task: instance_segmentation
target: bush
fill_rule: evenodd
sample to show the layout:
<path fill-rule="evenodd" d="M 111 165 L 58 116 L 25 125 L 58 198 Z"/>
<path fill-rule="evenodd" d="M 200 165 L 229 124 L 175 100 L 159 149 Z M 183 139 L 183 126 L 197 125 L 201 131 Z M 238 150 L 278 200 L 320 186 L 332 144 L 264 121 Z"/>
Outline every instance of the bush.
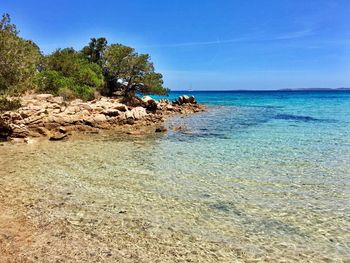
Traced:
<path fill-rule="evenodd" d="M 21 107 L 21 103 L 19 99 L 11 99 L 4 97 L 0 97 L 0 112 L 7 111 L 12 111 L 16 110 Z"/>
<path fill-rule="evenodd" d="M 36 82 L 37 89 L 39 92 L 50 93 L 54 95 L 59 95 L 59 90 L 65 89 L 69 89 L 75 85 L 74 81 L 70 78 L 64 77 L 61 73 L 54 70 L 44 70 L 37 75 L 35 79 L 35 84 Z"/>
<path fill-rule="evenodd" d="M 45 93 L 50 93 L 56 96 L 61 96 L 68 100 L 73 100 L 71 99 L 79 98 L 86 101 L 94 99 L 96 90 L 94 87 L 86 85 L 81 85 L 77 82 L 76 78 L 68 77 L 63 76 L 62 73 L 58 72 L 54 70 L 46 70 L 41 72 L 37 75 L 35 80 L 37 88 L 37 91 Z"/>
<path fill-rule="evenodd" d="M 82 99 L 83 100 L 87 101 L 89 100 L 93 100 L 95 97 L 95 89 L 91 87 L 87 86 L 76 86 L 74 90 L 75 96 Z"/>
<path fill-rule="evenodd" d="M 101 90 L 104 84 L 104 78 L 102 69 L 97 63 L 91 63 L 79 53 L 70 48 L 68 49 L 58 50 L 44 58 L 44 70 L 38 74 L 35 80 L 38 92 L 44 92 L 51 93 L 55 95 L 60 95 L 68 99 L 80 98 L 84 100 L 89 100 L 94 99 L 95 92 Z"/>

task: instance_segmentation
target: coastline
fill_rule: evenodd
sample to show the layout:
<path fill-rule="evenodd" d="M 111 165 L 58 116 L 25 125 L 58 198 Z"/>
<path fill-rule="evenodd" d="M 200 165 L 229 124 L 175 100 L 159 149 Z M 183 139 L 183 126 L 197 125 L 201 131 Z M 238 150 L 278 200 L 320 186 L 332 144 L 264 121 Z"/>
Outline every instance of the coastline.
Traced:
<path fill-rule="evenodd" d="M 43 138 L 55 141 L 69 138 L 76 133 L 100 133 L 104 131 L 108 131 L 132 135 L 143 135 L 158 132 L 165 132 L 164 121 L 171 116 L 180 115 L 185 115 L 205 111 L 205 106 L 197 103 L 194 97 L 180 96 L 173 102 L 163 99 L 158 101 L 148 96 L 139 99 L 131 106 L 124 104 L 120 98 L 101 97 L 86 103 L 79 99 L 68 101 L 64 100 L 63 97 L 55 97 L 50 94 L 32 94 L 21 97 L 21 107 L 14 111 L 7 111 L 0 114 L 0 139 L 4 141 L 31 143 L 35 139 Z"/>

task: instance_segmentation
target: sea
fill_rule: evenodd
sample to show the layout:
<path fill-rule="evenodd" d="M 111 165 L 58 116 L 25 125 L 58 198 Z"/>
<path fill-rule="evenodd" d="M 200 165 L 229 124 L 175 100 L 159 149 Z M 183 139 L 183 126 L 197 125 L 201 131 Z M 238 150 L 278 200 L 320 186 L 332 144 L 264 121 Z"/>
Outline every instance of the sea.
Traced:
<path fill-rule="evenodd" d="M 46 200 L 54 200 L 68 192 L 75 196 L 65 208 L 51 207 L 42 220 L 65 219 L 73 223 L 77 216 L 83 214 L 78 221 L 91 220 L 84 226 L 99 229 L 102 224 L 94 225 L 93 220 L 104 220 L 109 227 L 109 234 L 127 232 L 134 237 L 123 250 L 126 254 L 132 250 L 147 254 L 150 260 L 157 254 L 157 262 L 235 262 L 350 262 L 350 91 L 172 91 L 167 99 L 172 100 L 183 94 L 194 95 L 199 103 L 207 105 L 206 112 L 185 116 L 176 116 L 166 121 L 167 133 L 149 136 L 93 135 L 88 138 L 55 142 L 42 142 L 29 145 L 15 145 L 3 144 L 0 148 L 1 172 L 26 183 L 40 198 L 28 210 L 33 219 L 39 206 L 43 211 Z"/>

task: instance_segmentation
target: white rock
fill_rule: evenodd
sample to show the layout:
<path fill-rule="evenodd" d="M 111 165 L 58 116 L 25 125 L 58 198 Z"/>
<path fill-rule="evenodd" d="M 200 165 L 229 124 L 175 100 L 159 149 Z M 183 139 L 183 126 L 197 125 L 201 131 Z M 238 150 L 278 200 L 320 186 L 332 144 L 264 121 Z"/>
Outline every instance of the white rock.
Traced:
<path fill-rule="evenodd" d="M 106 116 L 103 114 L 97 114 L 93 116 L 93 120 L 96 122 L 103 122 L 107 121 Z"/>
<path fill-rule="evenodd" d="M 140 107 L 136 107 L 131 110 L 131 111 L 134 117 L 134 119 L 136 119 L 137 120 L 142 118 L 146 116 L 147 114 L 146 110 L 144 109 L 146 108 Z"/>
<path fill-rule="evenodd" d="M 52 99 L 53 97 L 53 95 L 51 94 L 39 94 L 34 97 L 38 100 L 45 100 Z"/>
<path fill-rule="evenodd" d="M 134 116 L 132 112 L 130 111 L 126 111 L 125 114 L 126 119 L 134 119 Z"/>

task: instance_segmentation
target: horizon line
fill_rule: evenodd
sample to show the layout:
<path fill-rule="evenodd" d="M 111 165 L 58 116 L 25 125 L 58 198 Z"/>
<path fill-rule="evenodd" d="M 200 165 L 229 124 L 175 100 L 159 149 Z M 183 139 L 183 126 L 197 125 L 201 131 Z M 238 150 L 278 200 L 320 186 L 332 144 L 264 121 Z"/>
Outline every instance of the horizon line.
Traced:
<path fill-rule="evenodd" d="M 298 88 L 292 89 L 294 88 L 276 89 L 236 89 L 216 90 L 212 89 L 200 90 L 184 90 L 186 89 L 180 90 L 170 90 L 170 92 L 225 92 L 236 91 L 243 92 L 241 91 L 256 92 L 262 92 L 281 91 L 350 91 L 350 87 L 342 87 L 340 88 Z"/>

